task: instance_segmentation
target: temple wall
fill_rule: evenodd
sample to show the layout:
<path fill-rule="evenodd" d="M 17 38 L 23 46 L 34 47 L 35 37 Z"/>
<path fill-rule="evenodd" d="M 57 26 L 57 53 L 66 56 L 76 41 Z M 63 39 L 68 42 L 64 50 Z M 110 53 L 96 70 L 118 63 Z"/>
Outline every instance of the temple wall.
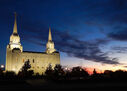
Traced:
<path fill-rule="evenodd" d="M 10 55 L 12 56 L 11 60 L 10 58 L 7 58 L 7 62 L 6 65 L 9 66 L 10 66 L 10 70 L 14 71 L 14 72 L 18 73 L 20 69 L 21 69 L 25 62 L 26 61 L 28 61 L 29 60 L 31 65 L 31 69 L 34 70 L 35 75 L 37 73 L 41 74 L 45 72 L 45 71 L 49 65 L 50 64 L 51 64 L 53 68 L 55 68 L 53 67 L 57 64 L 60 64 L 60 54 L 58 53 L 47 54 L 44 52 L 45 53 L 40 53 L 32 52 L 34 53 L 30 52 L 26 52 L 14 51 L 12 53 L 8 52 L 7 51 L 7 55 Z M 10 56 L 6 56 L 8 57 Z"/>

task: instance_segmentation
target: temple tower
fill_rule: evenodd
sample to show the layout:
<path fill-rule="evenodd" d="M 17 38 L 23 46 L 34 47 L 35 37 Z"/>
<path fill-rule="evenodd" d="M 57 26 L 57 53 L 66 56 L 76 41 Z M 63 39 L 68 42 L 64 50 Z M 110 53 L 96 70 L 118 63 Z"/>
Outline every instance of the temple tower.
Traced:
<path fill-rule="evenodd" d="M 12 71 L 12 67 L 13 63 L 12 65 L 13 61 L 12 63 L 13 50 L 14 52 L 15 50 L 19 52 L 22 52 L 23 51 L 23 47 L 22 47 L 20 42 L 20 38 L 17 31 L 17 27 L 16 16 L 17 16 L 15 12 L 15 18 L 14 23 L 13 32 L 11 36 L 10 37 L 10 42 L 7 46 L 6 53 L 6 71 Z"/>
<path fill-rule="evenodd" d="M 54 42 L 52 41 L 51 28 L 49 26 L 49 32 L 48 41 L 46 45 L 46 53 L 50 54 L 51 53 L 55 52 L 56 51 L 54 47 Z"/>
<path fill-rule="evenodd" d="M 10 37 L 10 42 L 8 46 L 11 50 L 16 49 L 20 49 L 20 50 L 22 53 L 23 49 L 20 42 L 20 38 L 18 34 L 17 29 L 16 16 L 16 12 L 15 14 L 15 19 L 14 23 L 13 32 L 11 36 Z"/>

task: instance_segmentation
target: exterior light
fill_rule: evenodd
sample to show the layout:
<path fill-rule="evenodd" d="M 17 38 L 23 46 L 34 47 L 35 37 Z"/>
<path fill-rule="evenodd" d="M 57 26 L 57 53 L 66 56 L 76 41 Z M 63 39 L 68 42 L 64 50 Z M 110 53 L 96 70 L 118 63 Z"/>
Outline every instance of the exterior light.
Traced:
<path fill-rule="evenodd" d="M 0 67 L 3 68 L 4 68 L 4 65 L 1 65 Z"/>

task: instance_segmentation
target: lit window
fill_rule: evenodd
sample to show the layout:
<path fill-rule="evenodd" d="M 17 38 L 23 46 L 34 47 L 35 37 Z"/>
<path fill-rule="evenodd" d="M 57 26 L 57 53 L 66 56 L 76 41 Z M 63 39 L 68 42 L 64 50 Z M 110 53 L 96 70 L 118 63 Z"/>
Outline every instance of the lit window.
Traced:
<path fill-rule="evenodd" d="M 23 62 L 24 64 L 24 60 L 23 58 Z"/>

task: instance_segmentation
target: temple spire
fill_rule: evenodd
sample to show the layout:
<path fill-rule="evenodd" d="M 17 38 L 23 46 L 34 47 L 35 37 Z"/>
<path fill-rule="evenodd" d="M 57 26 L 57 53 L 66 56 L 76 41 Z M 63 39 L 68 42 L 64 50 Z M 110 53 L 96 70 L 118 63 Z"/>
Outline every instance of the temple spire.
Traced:
<path fill-rule="evenodd" d="M 48 41 L 52 41 L 51 29 L 49 26 L 49 32 Z"/>
<path fill-rule="evenodd" d="M 49 32 L 48 41 L 46 45 L 46 53 L 48 53 L 48 54 L 52 53 L 56 51 L 54 47 L 54 42 L 52 40 L 51 32 L 51 28 L 49 26 Z"/>
<path fill-rule="evenodd" d="M 20 49 L 22 53 L 23 49 L 23 47 L 22 47 L 20 42 L 20 38 L 17 32 L 17 28 L 16 17 L 16 13 L 13 14 L 15 14 L 15 18 L 14 23 L 13 32 L 10 37 L 9 49 L 10 48 L 12 50 L 16 48 L 16 49 Z"/>
<path fill-rule="evenodd" d="M 15 18 L 13 30 L 13 34 L 17 34 L 17 26 L 16 17 L 17 15 L 15 11 L 14 16 L 15 14 Z"/>

